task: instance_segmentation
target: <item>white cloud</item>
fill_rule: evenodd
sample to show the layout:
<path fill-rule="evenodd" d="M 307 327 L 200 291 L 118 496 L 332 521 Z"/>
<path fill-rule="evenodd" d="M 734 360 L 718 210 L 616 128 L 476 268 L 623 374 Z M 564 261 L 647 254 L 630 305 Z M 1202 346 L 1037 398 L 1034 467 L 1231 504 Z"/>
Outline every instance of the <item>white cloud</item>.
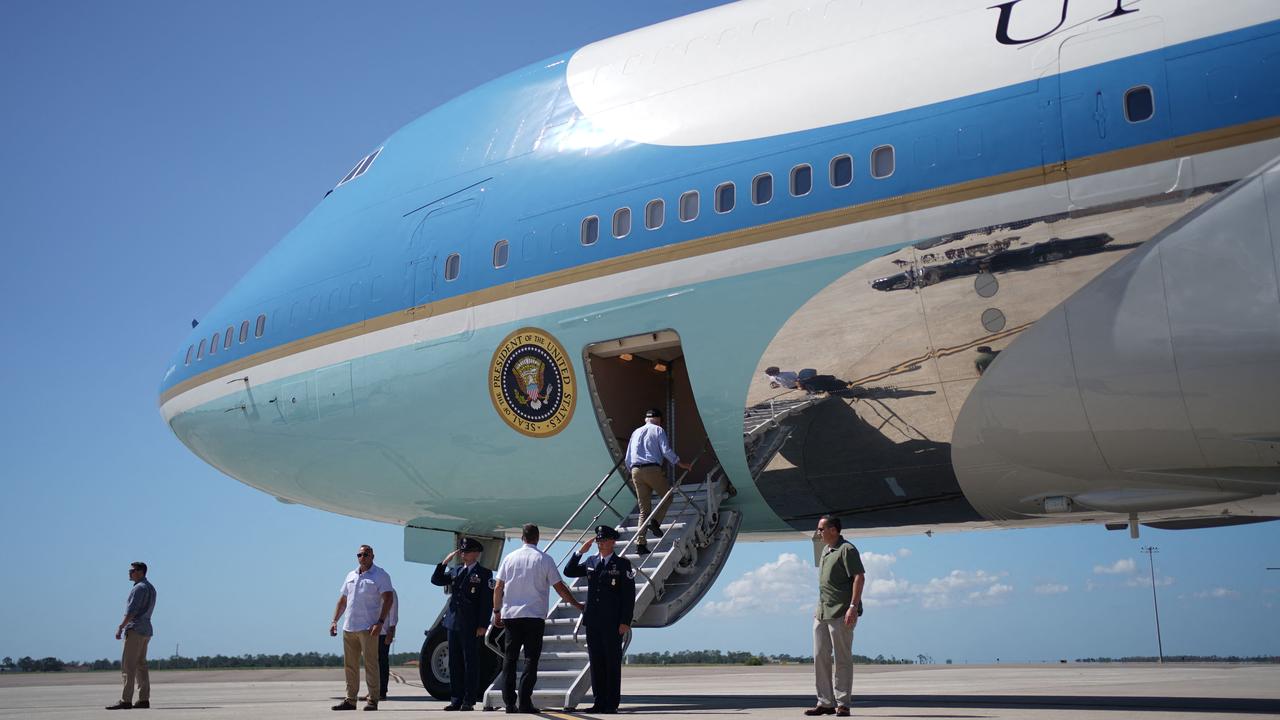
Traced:
<path fill-rule="evenodd" d="M 1001 583 L 996 583 L 984 590 L 971 592 L 967 597 L 967 601 L 972 604 L 985 605 L 992 605 L 1000 603 L 1004 596 L 1013 591 L 1013 587 L 1009 585 Z"/>
<path fill-rule="evenodd" d="M 1140 576 L 1132 577 L 1126 580 L 1125 585 L 1131 587 L 1145 587 L 1149 588 L 1151 585 L 1151 580 L 1150 576 Z M 1175 577 L 1166 575 L 1157 578 L 1155 584 L 1158 587 L 1165 587 L 1172 586 L 1175 582 Z"/>
<path fill-rule="evenodd" d="M 902 558 L 911 557 L 912 551 L 906 548 L 902 548 L 897 551 L 898 558 Z"/>
<path fill-rule="evenodd" d="M 1044 583 L 1034 587 L 1033 591 L 1038 594 L 1047 595 L 1061 594 L 1069 591 L 1069 586 L 1063 584 L 1049 583 Z"/>
<path fill-rule="evenodd" d="M 950 608 L 960 596 L 971 602 L 981 599 L 985 604 L 1009 592 L 1005 590 L 991 591 L 997 586 L 1004 573 L 997 575 L 981 570 L 972 571 L 954 570 L 947 575 L 939 578 L 934 578 L 922 585 L 913 586 L 913 592 L 919 596 L 923 608 L 930 609 Z"/>
<path fill-rule="evenodd" d="M 725 600 L 706 603 L 703 609 L 708 613 L 733 616 L 811 611 L 817 600 L 817 572 L 813 564 L 801 560 L 795 553 L 782 553 L 777 560 L 745 573 L 726 587 L 723 593 Z"/>
<path fill-rule="evenodd" d="M 1134 560 L 1125 558 L 1118 560 L 1110 566 L 1099 565 L 1095 565 L 1092 571 L 1096 574 L 1132 574 L 1137 569 Z"/>
<path fill-rule="evenodd" d="M 1231 589 L 1221 587 L 1213 588 L 1214 589 L 1194 593 L 1194 597 L 1201 599 L 1229 599 L 1239 597 L 1240 593 Z"/>

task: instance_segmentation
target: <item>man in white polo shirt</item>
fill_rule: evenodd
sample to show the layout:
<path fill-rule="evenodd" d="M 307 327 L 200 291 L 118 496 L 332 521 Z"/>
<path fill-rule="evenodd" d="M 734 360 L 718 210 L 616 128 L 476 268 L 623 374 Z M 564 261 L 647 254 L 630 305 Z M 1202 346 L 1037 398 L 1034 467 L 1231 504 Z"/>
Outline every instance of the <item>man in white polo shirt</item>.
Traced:
<path fill-rule="evenodd" d="M 357 553 L 358 568 L 350 572 L 345 579 L 330 628 L 330 636 L 336 636 L 338 620 L 346 612 L 343 628 L 343 640 L 346 692 L 343 702 L 332 707 L 333 710 L 355 710 L 359 687 L 359 667 L 362 656 L 369 700 L 364 710 L 376 710 L 380 690 L 378 645 L 381 640 L 382 628 L 387 624 L 394 595 L 390 577 L 385 571 L 373 564 L 374 552 L 369 545 L 361 545 Z"/>
<path fill-rule="evenodd" d="M 537 671 L 548 609 L 549 589 L 553 587 L 562 599 L 581 611 L 584 605 L 574 598 L 562 580 L 554 560 L 538 548 L 539 530 L 536 524 L 526 524 L 522 529 L 523 546 L 503 558 L 497 573 L 494 592 L 495 624 L 506 629 L 507 638 L 503 670 L 503 699 L 507 713 L 538 713 L 532 702 L 532 694 L 537 681 Z M 523 646 L 526 665 L 520 681 L 518 698 L 515 681 L 517 660 Z"/>

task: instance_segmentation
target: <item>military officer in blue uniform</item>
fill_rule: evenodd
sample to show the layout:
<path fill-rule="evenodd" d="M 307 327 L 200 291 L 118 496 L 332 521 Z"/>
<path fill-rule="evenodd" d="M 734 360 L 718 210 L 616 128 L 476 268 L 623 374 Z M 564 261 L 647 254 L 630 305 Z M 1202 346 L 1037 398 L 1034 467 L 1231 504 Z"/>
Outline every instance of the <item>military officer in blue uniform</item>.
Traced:
<path fill-rule="evenodd" d="M 479 644 L 487 629 L 493 611 L 493 572 L 477 563 L 484 548 L 479 541 L 469 537 L 460 539 L 459 549 L 451 553 L 435 568 L 431 580 L 433 585 L 451 588 L 444 623 L 447 633 L 451 690 L 451 703 L 443 709 L 449 711 L 471 711 L 480 694 L 479 681 Z M 460 554 L 462 563 L 449 568 L 450 561 Z"/>
<path fill-rule="evenodd" d="M 565 575 L 571 577 L 588 577 L 588 595 L 583 617 L 587 638 L 593 693 L 596 703 L 584 711 L 589 713 L 608 714 L 616 713 L 620 702 L 621 669 L 623 658 L 623 641 L 631 626 L 635 600 L 634 572 L 629 560 L 613 553 L 619 534 L 612 526 L 597 526 L 595 538 L 587 540 L 578 553 L 574 554 L 565 568 Z M 582 560 L 595 542 L 599 554 Z"/>

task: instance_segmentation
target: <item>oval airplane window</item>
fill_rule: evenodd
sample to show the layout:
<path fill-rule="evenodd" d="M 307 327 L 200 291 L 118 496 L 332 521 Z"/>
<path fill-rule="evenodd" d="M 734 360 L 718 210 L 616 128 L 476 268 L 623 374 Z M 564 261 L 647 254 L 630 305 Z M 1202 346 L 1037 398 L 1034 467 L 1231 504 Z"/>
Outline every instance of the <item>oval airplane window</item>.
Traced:
<path fill-rule="evenodd" d="M 837 188 L 849 186 L 853 180 L 853 160 L 851 156 L 846 154 L 833 158 L 830 164 L 829 177 L 831 186 Z"/>
<path fill-rule="evenodd" d="M 210 341 L 209 350 L 209 355 L 213 355 L 217 352 L 220 341 L 220 333 L 215 332 L 212 337 Z"/>
<path fill-rule="evenodd" d="M 878 179 L 884 179 L 889 177 L 894 173 L 896 163 L 894 146 L 890 145 L 886 145 L 875 148 L 872 152 L 871 157 L 871 173 L 873 178 Z"/>
<path fill-rule="evenodd" d="M 595 244 L 599 236 L 599 220 L 598 216 L 591 216 L 586 218 L 582 221 L 580 233 L 580 241 L 582 245 L 587 246 Z"/>
<path fill-rule="evenodd" d="M 231 347 L 234 339 L 234 334 L 235 330 L 234 326 L 229 326 L 224 333 L 224 341 L 223 348 L 228 349 Z"/>
<path fill-rule="evenodd" d="M 1126 120 L 1131 123 L 1140 123 L 1151 119 L 1154 114 L 1154 100 L 1152 90 L 1149 86 L 1138 86 L 1127 91 L 1124 98 L 1124 104 Z"/>
<path fill-rule="evenodd" d="M 736 188 L 734 183 L 730 182 L 726 182 L 717 187 L 715 193 L 715 209 L 717 213 L 727 213 L 734 209 L 736 202 Z"/>
<path fill-rule="evenodd" d="M 509 258 L 509 241 L 502 239 L 495 243 L 493 250 L 493 268 L 501 268 L 507 265 Z"/>
<path fill-rule="evenodd" d="M 615 211 L 612 221 L 612 233 L 615 238 L 623 238 L 630 234 L 631 230 L 631 211 L 629 207 L 623 207 Z"/>
<path fill-rule="evenodd" d="M 645 210 L 645 227 L 649 230 L 654 230 L 659 228 L 664 224 L 665 218 L 665 202 L 661 199 L 655 199 L 647 203 Z"/>
<path fill-rule="evenodd" d="M 184 364 L 188 366 L 191 362 L 195 347 L 194 345 L 189 345 L 185 358 Z"/>
<path fill-rule="evenodd" d="M 447 256 L 444 266 L 444 280 L 449 281 L 456 280 L 460 272 L 460 254 L 454 253 Z"/>
<path fill-rule="evenodd" d="M 241 344 L 247 342 L 250 323 L 248 320 L 244 320 L 241 325 L 238 339 Z"/>
<path fill-rule="evenodd" d="M 807 195 L 812 189 L 812 169 L 810 165 L 806 164 L 802 164 L 794 167 L 791 172 L 790 179 L 790 194 L 797 197 Z"/>
<path fill-rule="evenodd" d="M 198 361 L 202 359 L 204 355 L 206 340 L 202 339 L 199 343 L 196 355 L 196 360 Z"/>
<path fill-rule="evenodd" d="M 260 314 L 256 320 L 254 338 L 260 338 L 264 335 L 266 322 L 267 318 L 265 314 Z"/>
<path fill-rule="evenodd" d="M 700 199 L 698 191 L 687 191 L 679 197 L 679 219 L 684 222 L 688 222 L 696 219 L 699 213 Z"/>
<path fill-rule="evenodd" d="M 752 200 L 753 204 L 760 205 L 770 202 L 773 196 L 773 176 L 769 173 L 763 173 L 754 178 L 752 184 Z"/>

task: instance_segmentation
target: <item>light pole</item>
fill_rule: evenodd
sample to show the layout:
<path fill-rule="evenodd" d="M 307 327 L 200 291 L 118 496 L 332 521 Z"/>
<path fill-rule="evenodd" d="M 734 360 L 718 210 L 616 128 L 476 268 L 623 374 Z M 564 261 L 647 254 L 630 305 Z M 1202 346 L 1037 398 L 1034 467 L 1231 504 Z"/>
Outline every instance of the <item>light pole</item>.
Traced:
<path fill-rule="evenodd" d="M 1141 552 L 1148 554 L 1151 577 L 1153 604 L 1157 635 L 1159 663 L 1163 664 L 1163 654 L 1156 589 L 1153 555 L 1159 551 L 1157 547 L 1148 546 L 1141 548 Z"/>

